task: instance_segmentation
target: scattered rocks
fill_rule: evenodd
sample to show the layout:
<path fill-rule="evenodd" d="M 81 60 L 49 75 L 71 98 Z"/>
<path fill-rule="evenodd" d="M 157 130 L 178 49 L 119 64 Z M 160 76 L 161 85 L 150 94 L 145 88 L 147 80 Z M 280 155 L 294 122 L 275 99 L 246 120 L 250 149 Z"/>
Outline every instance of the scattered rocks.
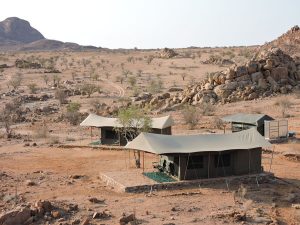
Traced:
<path fill-rule="evenodd" d="M 18 208 L 14 210 L 4 213 L 0 215 L 0 224 L 7 225 L 8 225 L 27 224 L 31 218 L 31 211 L 29 208 L 25 207 L 26 208 Z"/>
<path fill-rule="evenodd" d="M 212 64 L 222 66 L 226 66 L 234 64 L 234 62 L 232 60 L 223 58 L 221 56 L 211 55 L 208 59 L 202 62 L 204 64 Z"/>
<path fill-rule="evenodd" d="M 25 182 L 27 186 L 35 186 L 36 184 L 34 181 L 30 180 L 26 180 L 26 182 Z"/>
<path fill-rule="evenodd" d="M 15 65 L 17 68 L 26 69 L 38 69 L 42 68 L 42 65 L 38 63 L 26 61 L 27 60 L 18 59 L 15 61 Z"/>
<path fill-rule="evenodd" d="M 8 68 L 10 67 L 6 64 L 0 64 L 0 69 Z"/>
<path fill-rule="evenodd" d="M 130 222 L 135 221 L 136 219 L 134 214 L 128 214 L 130 215 L 123 214 L 121 218 L 119 219 L 120 225 L 124 225 L 129 223 Z"/>
<path fill-rule="evenodd" d="M 97 204 L 101 203 L 104 203 L 105 201 L 105 199 L 99 199 L 95 197 L 91 197 L 93 198 L 89 198 L 88 200 L 93 203 L 99 203 Z"/>
<path fill-rule="evenodd" d="M 292 208 L 299 209 L 300 209 L 300 204 L 292 204 Z"/>
<path fill-rule="evenodd" d="M 104 212 L 94 212 L 92 218 L 95 219 L 106 219 L 112 217 L 112 215 L 110 211 L 106 210 L 102 211 Z"/>

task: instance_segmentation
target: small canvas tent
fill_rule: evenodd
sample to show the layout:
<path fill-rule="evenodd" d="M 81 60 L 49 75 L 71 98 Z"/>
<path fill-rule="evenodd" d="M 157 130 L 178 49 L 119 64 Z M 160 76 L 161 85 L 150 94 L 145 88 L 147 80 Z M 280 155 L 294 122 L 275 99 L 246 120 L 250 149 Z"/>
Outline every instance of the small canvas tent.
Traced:
<path fill-rule="evenodd" d="M 111 118 L 99 116 L 94 114 L 90 114 L 80 125 L 80 126 L 91 127 L 95 127 L 100 129 L 101 144 L 118 144 L 123 145 L 127 144 L 125 139 L 121 137 L 121 135 L 116 132 L 114 128 L 117 127 L 121 127 L 122 125 L 118 122 L 118 118 Z M 151 133 L 170 135 L 172 134 L 172 130 L 171 128 L 174 123 L 174 122 L 171 116 L 167 116 L 163 117 L 157 118 L 152 118 L 152 120 L 151 127 L 152 125 Z"/>
<path fill-rule="evenodd" d="M 262 135 L 264 135 L 265 132 L 263 131 L 265 130 L 264 126 L 264 122 L 274 120 L 273 118 L 267 115 L 263 114 L 252 114 L 236 113 L 238 114 L 229 115 L 222 118 L 223 121 L 231 123 L 231 126 L 232 132 L 238 132 L 242 130 L 250 129 L 251 128 L 256 127 L 257 131 Z"/>
<path fill-rule="evenodd" d="M 148 152 L 160 155 L 160 169 L 167 173 L 176 177 L 180 180 L 206 178 L 234 175 L 239 175 L 253 173 L 259 173 L 262 171 L 261 162 L 261 152 L 262 148 L 268 148 L 272 145 L 267 141 L 254 129 L 250 129 L 239 132 L 226 134 L 209 134 L 197 135 L 175 136 L 169 136 L 146 133 L 142 133 L 132 141 L 127 144 L 126 148 Z"/>

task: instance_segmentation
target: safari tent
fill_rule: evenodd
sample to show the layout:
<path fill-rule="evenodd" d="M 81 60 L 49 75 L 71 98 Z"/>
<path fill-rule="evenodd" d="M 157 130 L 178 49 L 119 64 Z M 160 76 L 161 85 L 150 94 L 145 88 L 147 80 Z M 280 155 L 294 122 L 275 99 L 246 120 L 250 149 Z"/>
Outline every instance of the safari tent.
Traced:
<path fill-rule="evenodd" d="M 267 115 L 263 114 L 254 114 L 236 113 L 238 114 L 229 115 L 222 118 L 222 121 L 226 122 L 231 123 L 231 126 L 232 132 L 237 132 L 255 127 L 260 134 L 264 136 L 265 132 L 265 121 L 270 121 L 274 120 L 273 118 Z"/>
<path fill-rule="evenodd" d="M 259 173 L 263 171 L 261 160 L 262 148 L 268 148 L 272 145 L 260 135 L 255 128 L 239 132 L 226 134 L 204 134 L 198 135 L 170 136 L 147 133 L 142 133 L 132 141 L 127 144 L 125 148 L 130 149 L 138 150 L 159 155 L 160 160 L 158 166 L 159 170 L 180 180 L 188 180 L 206 178 L 211 178 L 235 175 L 254 174 Z"/>
<path fill-rule="evenodd" d="M 80 125 L 80 126 L 89 127 L 93 128 L 91 127 L 99 128 L 100 132 L 99 137 L 100 135 L 100 138 L 101 144 L 112 145 L 112 144 L 121 145 L 126 145 L 126 140 L 113 128 L 123 126 L 119 123 L 117 118 L 112 118 L 99 116 L 94 114 L 90 114 Z M 152 126 L 151 133 L 170 135 L 172 134 L 172 126 L 174 122 L 171 116 L 164 116 L 166 117 L 152 118 Z"/>

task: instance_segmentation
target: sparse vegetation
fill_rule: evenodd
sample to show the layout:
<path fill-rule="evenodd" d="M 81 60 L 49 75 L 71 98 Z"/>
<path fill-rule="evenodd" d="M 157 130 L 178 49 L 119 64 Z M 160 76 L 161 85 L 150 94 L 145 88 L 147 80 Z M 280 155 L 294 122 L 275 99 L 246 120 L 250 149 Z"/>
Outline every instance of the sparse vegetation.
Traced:
<path fill-rule="evenodd" d="M 66 101 L 67 96 L 65 92 L 65 90 L 61 89 L 57 89 L 55 92 L 55 97 L 59 102 L 60 105 L 64 104 L 68 101 Z"/>
<path fill-rule="evenodd" d="M 29 86 L 28 87 L 29 89 L 31 94 L 35 94 L 38 89 L 37 88 L 37 84 L 35 83 L 31 83 L 27 85 Z"/>
<path fill-rule="evenodd" d="M 275 102 L 275 106 L 277 106 L 278 107 L 283 118 L 287 117 L 288 116 L 287 111 L 291 108 L 292 104 L 292 103 L 287 97 L 283 97 L 279 99 Z"/>
<path fill-rule="evenodd" d="M 66 119 L 73 125 L 77 125 L 80 121 L 80 115 L 79 110 L 81 106 L 80 104 L 75 102 L 72 102 L 67 105 L 67 111 L 65 115 Z"/>
<path fill-rule="evenodd" d="M 183 108 L 182 111 L 183 118 L 186 124 L 188 125 L 189 129 L 194 129 L 197 125 L 199 122 L 200 118 L 200 114 L 197 108 L 194 106 L 186 104 Z"/>

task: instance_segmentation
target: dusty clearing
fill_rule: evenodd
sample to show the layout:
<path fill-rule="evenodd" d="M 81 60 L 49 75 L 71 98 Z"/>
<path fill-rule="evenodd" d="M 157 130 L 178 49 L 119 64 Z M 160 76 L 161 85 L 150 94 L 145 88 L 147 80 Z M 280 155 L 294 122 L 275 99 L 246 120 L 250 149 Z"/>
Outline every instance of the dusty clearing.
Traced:
<path fill-rule="evenodd" d="M 133 194 L 117 193 L 113 190 L 106 187 L 105 183 L 97 178 L 100 171 L 113 171 L 126 170 L 126 156 L 123 151 L 105 151 L 80 148 L 69 149 L 36 147 L 22 147 L 22 145 L 13 145 L 8 147 L 1 147 L 0 151 L 1 163 L 0 171 L 8 176 L 2 176 L 0 185 L 2 198 L 0 209 L 10 209 L 15 203 L 14 199 L 6 201 L 11 196 L 15 196 L 16 187 L 20 202 L 34 202 L 40 199 L 45 199 L 57 204 L 78 204 L 79 210 L 69 220 L 81 219 L 89 216 L 95 212 L 107 209 L 114 215 L 111 219 L 103 221 L 94 220 L 93 224 L 116 224 L 123 212 L 129 213 L 134 212 L 137 218 L 145 223 L 156 224 L 165 224 L 169 223 L 180 224 L 213 224 L 236 223 L 229 217 L 213 217 L 214 214 L 242 208 L 244 206 L 234 203 L 232 191 L 238 188 L 234 187 L 228 192 L 225 185 L 208 188 L 190 189 L 174 191 L 165 191 L 155 192 L 151 195 L 143 194 Z M 256 209 L 262 210 L 266 214 L 274 216 L 284 224 L 297 224 L 300 215 L 298 210 L 290 208 L 291 203 L 288 197 L 291 193 L 299 193 L 300 179 L 298 162 L 288 161 L 276 155 L 274 159 L 272 172 L 278 177 L 293 184 L 288 184 L 280 181 L 261 185 L 258 189 L 255 184 L 247 184 L 248 190 L 245 201 L 250 200 L 249 213 Z M 89 197 L 94 197 L 105 200 L 103 204 L 95 204 L 88 201 Z M 31 180 L 37 184 L 33 186 L 26 186 L 26 180 Z M 83 176 L 78 179 L 74 179 L 75 175 Z M 148 156 L 149 161 L 155 159 Z"/>

